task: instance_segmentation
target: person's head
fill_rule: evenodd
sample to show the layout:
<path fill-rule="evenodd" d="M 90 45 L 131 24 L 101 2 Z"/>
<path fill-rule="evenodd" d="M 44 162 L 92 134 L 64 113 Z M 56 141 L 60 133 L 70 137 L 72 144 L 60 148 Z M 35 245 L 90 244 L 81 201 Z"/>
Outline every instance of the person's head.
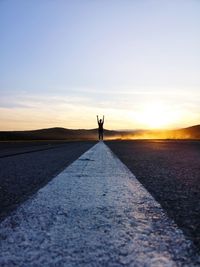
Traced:
<path fill-rule="evenodd" d="M 102 119 L 100 119 L 100 123 L 102 123 Z"/>

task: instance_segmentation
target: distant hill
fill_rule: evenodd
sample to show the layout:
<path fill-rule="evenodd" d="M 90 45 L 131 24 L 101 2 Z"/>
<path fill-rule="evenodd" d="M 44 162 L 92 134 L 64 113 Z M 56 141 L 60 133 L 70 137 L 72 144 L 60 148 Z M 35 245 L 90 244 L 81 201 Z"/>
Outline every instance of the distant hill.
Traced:
<path fill-rule="evenodd" d="M 41 129 L 37 130 L 27 131 L 0 131 L 0 141 L 21 140 L 97 140 L 97 133 L 98 133 L 97 129 L 89 129 L 91 130 L 80 129 L 76 130 L 56 127 L 56 128 Z M 196 125 L 191 127 L 174 130 L 146 130 L 124 131 L 115 131 L 105 130 L 105 138 L 108 139 L 196 139 L 200 140 L 200 125 Z"/>
<path fill-rule="evenodd" d="M 193 126 L 185 128 L 173 130 L 145 130 L 131 131 L 126 133 L 122 133 L 122 139 L 189 139 L 200 140 L 200 125 L 197 125 Z"/>
<path fill-rule="evenodd" d="M 194 126 L 193 126 L 185 128 L 173 130 L 143 130 L 132 132 L 131 132 L 127 135 L 123 136 L 122 134 L 122 138 L 135 139 L 196 139 L 200 140 L 200 125 L 196 125 Z"/>
<path fill-rule="evenodd" d="M 196 125 L 194 126 L 193 126 L 186 128 L 175 131 L 175 137 L 177 134 L 178 138 L 180 136 L 181 139 L 181 135 L 182 136 L 187 139 L 200 139 L 200 125 Z"/>
<path fill-rule="evenodd" d="M 98 133 L 97 129 L 93 129 L 89 130 L 81 129 L 76 130 L 57 127 L 53 128 L 51 128 L 35 130 L 27 131 L 0 131 L 0 139 L 1 141 L 14 140 L 96 140 L 97 138 L 97 133 Z M 105 130 L 105 134 L 108 138 L 112 136 L 116 138 L 117 138 L 118 133 L 114 131 Z"/>

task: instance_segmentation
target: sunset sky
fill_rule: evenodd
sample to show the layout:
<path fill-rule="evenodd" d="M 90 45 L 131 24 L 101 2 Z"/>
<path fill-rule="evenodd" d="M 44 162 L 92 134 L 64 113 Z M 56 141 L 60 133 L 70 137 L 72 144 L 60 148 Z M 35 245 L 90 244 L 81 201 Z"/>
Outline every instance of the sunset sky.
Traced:
<path fill-rule="evenodd" d="M 75 0 L 71 1 L 63 0 L 0 0 L 0 130 L 23 130 L 53 127 L 80 128 L 96 128 L 96 115 L 105 115 L 105 128 L 111 129 L 177 128 L 200 124 L 200 1 L 194 0 L 171 0 L 162 1 L 140 0 L 136 1 L 126 0 Z"/>

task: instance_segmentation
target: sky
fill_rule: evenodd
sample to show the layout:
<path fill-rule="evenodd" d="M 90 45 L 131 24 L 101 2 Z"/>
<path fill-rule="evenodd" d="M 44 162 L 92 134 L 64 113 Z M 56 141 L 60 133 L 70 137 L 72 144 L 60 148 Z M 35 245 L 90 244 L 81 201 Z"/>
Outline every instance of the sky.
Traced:
<path fill-rule="evenodd" d="M 97 127 L 96 115 L 105 116 L 105 128 L 118 130 L 123 129 L 178 128 L 200 124 L 200 1 L 196 0 L 137 0 L 68 0 L 0 0 L 0 130 L 27 130 L 54 127 L 62 127 L 76 129 L 84 128 L 89 129 Z"/>

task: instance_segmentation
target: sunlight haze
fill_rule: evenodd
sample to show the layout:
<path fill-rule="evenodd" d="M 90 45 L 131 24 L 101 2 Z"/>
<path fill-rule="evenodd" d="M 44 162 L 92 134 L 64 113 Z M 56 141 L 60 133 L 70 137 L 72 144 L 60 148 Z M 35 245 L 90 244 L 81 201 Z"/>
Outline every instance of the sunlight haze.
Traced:
<path fill-rule="evenodd" d="M 61 0 L 57 1 L 11 0 L 9 1 L 0 1 L 0 34 L 1 38 L 0 47 L 0 130 L 24 130 L 54 127 L 61 127 L 77 129 L 83 128 L 88 129 L 97 128 L 96 115 L 105 116 L 105 129 L 154 129 L 177 128 L 200 124 L 200 1 L 191 0 L 145 1 L 97 1 L 67 1 Z"/>

